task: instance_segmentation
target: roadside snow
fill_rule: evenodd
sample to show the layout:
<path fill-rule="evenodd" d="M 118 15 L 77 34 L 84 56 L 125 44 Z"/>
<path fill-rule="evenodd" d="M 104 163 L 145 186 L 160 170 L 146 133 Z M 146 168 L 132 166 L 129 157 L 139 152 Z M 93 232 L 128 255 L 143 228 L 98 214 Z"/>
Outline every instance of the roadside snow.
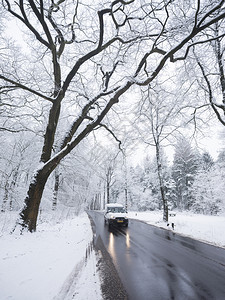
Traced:
<path fill-rule="evenodd" d="M 101 299 L 100 285 L 98 275 L 96 271 L 96 262 L 92 246 L 92 231 L 87 214 L 83 213 L 81 216 L 68 219 L 56 224 L 43 223 L 39 225 L 36 233 L 25 233 L 22 235 L 10 234 L 5 231 L 7 227 L 9 233 L 10 224 L 15 220 L 13 213 L 7 216 L 8 219 L 1 222 L 5 215 L 1 214 L 0 229 L 0 299 L 4 300 L 8 299 L 13 300 L 48 300 L 53 299 L 57 300 L 72 299 L 92 299 L 85 296 L 81 287 L 88 283 L 88 293 L 96 296 L 94 299 Z M 89 279 L 86 279 L 88 273 Z M 75 288 L 72 291 L 71 287 Z"/>
<path fill-rule="evenodd" d="M 8 234 L 15 223 L 16 214 L 8 212 L 0 215 L 0 300 L 54 300 L 101 300 L 100 281 L 96 266 L 97 262 L 92 242 L 93 234 L 88 216 L 84 213 L 79 216 L 71 216 L 66 215 L 61 218 L 54 216 L 49 217 L 43 216 L 35 234 L 25 233 L 22 236 L 17 234 Z M 150 224 L 172 230 L 171 223 L 175 224 L 174 232 L 187 235 L 225 248 L 225 216 L 208 216 L 177 212 L 175 217 L 170 217 L 169 221 L 170 227 L 162 221 L 162 212 L 129 212 L 129 217 L 142 220 Z"/>
<path fill-rule="evenodd" d="M 169 226 L 167 226 L 167 223 L 163 222 L 162 218 L 163 216 L 161 211 L 154 211 L 152 212 L 129 212 L 128 214 L 129 218 L 139 219 L 147 223 L 167 229 L 172 230 L 172 223 L 174 223 L 174 232 L 188 236 L 220 247 L 225 247 L 225 216 L 213 216 L 196 214 L 188 212 L 175 212 L 176 216 L 170 216 L 168 221 Z"/>

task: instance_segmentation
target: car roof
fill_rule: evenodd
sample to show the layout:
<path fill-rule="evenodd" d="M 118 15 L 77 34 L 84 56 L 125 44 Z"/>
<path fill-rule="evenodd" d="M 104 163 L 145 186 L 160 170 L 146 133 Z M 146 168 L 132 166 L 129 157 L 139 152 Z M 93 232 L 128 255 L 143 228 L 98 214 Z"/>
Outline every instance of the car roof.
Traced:
<path fill-rule="evenodd" d="M 112 203 L 110 204 L 106 204 L 106 207 L 123 207 L 123 205 L 121 204 L 116 203 Z"/>

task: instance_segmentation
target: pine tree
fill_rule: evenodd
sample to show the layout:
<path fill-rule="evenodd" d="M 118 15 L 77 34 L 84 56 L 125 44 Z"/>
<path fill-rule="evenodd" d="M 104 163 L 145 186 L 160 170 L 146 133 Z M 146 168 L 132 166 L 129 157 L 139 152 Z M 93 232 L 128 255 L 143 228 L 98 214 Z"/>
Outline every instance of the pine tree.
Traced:
<path fill-rule="evenodd" d="M 193 200 L 192 190 L 191 187 L 194 181 L 195 176 L 198 168 L 199 162 L 199 155 L 193 150 L 189 141 L 183 137 L 183 138 L 179 139 L 176 146 L 175 150 L 174 159 L 172 170 L 172 177 L 175 182 L 176 187 L 177 203 L 177 207 L 180 209 L 188 209 L 191 207 Z"/>
<path fill-rule="evenodd" d="M 202 158 L 202 164 L 200 169 L 199 169 L 192 187 L 194 197 L 194 201 L 192 207 L 192 209 L 194 212 L 206 214 L 215 215 L 222 210 L 224 188 L 225 188 L 220 167 L 222 167 L 218 161 L 215 165 L 213 160 L 208 153 L 203 153 Z"/>
<path fill-rule="evenodd" d="M 207 171 L 211 169 L 214 164 L 213 158 L 211 156 L 208 152 L 204 152 L 202 155 L 202 168 Z"/>

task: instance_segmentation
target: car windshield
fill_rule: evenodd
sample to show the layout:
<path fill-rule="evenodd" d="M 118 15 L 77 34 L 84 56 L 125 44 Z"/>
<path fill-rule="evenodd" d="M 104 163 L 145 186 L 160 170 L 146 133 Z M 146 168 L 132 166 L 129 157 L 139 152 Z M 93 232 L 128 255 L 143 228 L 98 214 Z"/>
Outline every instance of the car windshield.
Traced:
<path fill-rule="evenodd" d="M 125 209 L 122 207 L 108 207 L 107 212 L 120 213 L 125 213 Z"/>

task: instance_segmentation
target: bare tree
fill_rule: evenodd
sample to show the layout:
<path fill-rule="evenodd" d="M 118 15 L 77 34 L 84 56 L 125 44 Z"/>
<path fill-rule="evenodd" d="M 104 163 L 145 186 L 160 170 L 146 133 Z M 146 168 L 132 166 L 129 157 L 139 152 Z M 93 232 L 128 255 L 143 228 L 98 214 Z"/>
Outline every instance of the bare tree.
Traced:
<path fill-rule="evenodd" d="M 1 207 L 1 211 L 4 212 L 9 209 L 12 210 L 17 210 L 21 207 L 22 199 L 19 198 L 19 195 L 25 192 L 24 189 L 26 184 L 25 182 L 27 177 L 31 176 L 33 171 L 33 167 L 30 160 L 35 157 L 30 156 L 36 151 L 36 145 L 34 146 L 32 142 L 33 135 L 26 134 L 26 136 L 22 133 L 12 134 L 12 132 L 4 131 L 4 136 L 1 132 L 1 140 L 2 140 L 0 152 L 0 193 L 2 202 Z M 33 159 L 34 164 L 38 162 L 38 160 Z"/>
<path fill-rule="evenodd" d="M 7 84 L 15 91 L 11 94 L 35 100 L 36 104 L 40 101 L 47 102 L 49 110 L 40 163 L 34 175 L 29 187 L 24 207 L 21 212 L 19 224 L 31 232 L 36 230 L 36 222 L 43 191 L 49 176 L 63 158 L 67 155 L 92 131 L 102 125 L 103 119 L 124 94 L 133 86 L 137 85 L 144 86 L 150 84 L 164 68 L 167 63 L 186 59 L 191 46 L 207 42 L 202 31 L 212 26 L 219 21 L 224 21 L 224 0 L 216 3 L 209 1 L 191 1 L 188 5 L 179 1 L 127 1 L 121 0 L 109 1 L 104 6 L 100 0 L 92 4 L 82 1 L 54 1 L 50 2 L 29 0 L 28 2 L 20 1 L 1 0 L 7 14 L 21 22 L 23 30 L 29 33 L 29 40 L 33 57 L 35 50 L 38 56 L 29 60 L 30 66 L 21 65 L 15 72 L 14 66 L 2 65 L 0 69 L 1 86 Z M 65 110 L 73 119 L 70 123 L 70 128 L 61 140 L 60 147 L 57 153 L 53 155 L 54 144 L 57 132 L 60 128 L 60 117 Z M 70 110 L 68 103 L 72 106 Z"/>
<path fill-rule="evenodd" d="M 155 86 L 149 87 L 143 91 L 141 109 L 138 108 L 139 112 L 138 120 L 142 122 L 139 122 L 138 130 L 143 141 L 146 145 L 155 147 L 155 155 L 161 200 L 163 205 L 163 220 L 168 222 L 168 205 L 166 195 L 166 185 L 164 173 L 164 154 L 163 148 L 172 144 L 174 139 L 174 136 L 183 124 L 185 122 L 180 117 L 180 113 L 182 109 L 183 101 L 182 96 L 176 93 L 177 89 L 176 85 L 170 77 L 167 81 L 164 75 L 164 84 L 160 83 L 156 79 Z"/>
<path fill-rule="evenodd" d="M 193 47 L 193 57 L 190 61 L 191 61 L 190 66 L 195 73 L 195 79 L 197 79 L 198 84 L 198 88 L 201 92 L 201 99 L 202 105 L 196 108 L 195 114 L 199 108 L 210 108 L 214 113 L 221 124 L 225 126 L 225 83 L 224 56 L 225 51 L 224 36 L 224 26 L 223 22 L 216 22 L 210 29 L 205 31 L 205 35 L 209 41 L 207 44 L 203 43 L 200 47 Z M 196 66 L 196 61 L 197 63 L 197 69 Z M 203 100 L 205 102 L 203 105 Z M 192 71 L 192 75 L 194 74 Z"/>

